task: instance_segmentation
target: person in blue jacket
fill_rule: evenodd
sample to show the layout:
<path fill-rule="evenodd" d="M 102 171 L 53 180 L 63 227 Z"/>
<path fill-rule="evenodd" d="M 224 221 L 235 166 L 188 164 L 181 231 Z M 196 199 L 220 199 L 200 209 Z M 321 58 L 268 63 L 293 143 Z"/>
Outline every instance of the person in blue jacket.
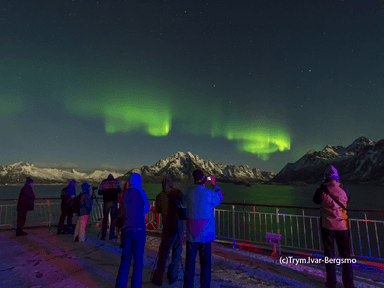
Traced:
<path fill-rule="evenodd" d="M 187 206 L 186 253 L 186 259 L 184 279 L 184 288 L 194 288 L 194 282 L 195 264 L 197 251 L 199 251 L 200 259 L 200 268 L 201 272 L 200 279 L 200 284 L 202 288 L 209 288 L 211 280 L 211 243 L 215 238 L 215 216 L 214 211 L 215 207 L 219 205 L 224 197 L 219 186 L 215 185 L 215 179 L 212 174 L 211 181 L 214 187 L 214 191 L 205 187 L 208 180 L 201 170 L 194 170 L 192 174 L 194 178 L 196 186 L 193 190 L 187 192 L 183 197 L 183 203 Z"/>
<path fill-rule="evenodd" d="M 76 241 L 83 242 L 86 240 L 85 233 L 87 222 L 89 215 L 92 210 L 92 201 L 89 190 L 90 186 L 88 183 L 83 183 L 81 186 L 82 190 L 80 198 L 80 208 L 78 212 L 77 211 L 78 217 L 77 222 L 74 234 L 74 240 Z"/>
<path fill-rule="evenodd" d="M 27 176 L 25 184 L 22 188 L 19 195 L 17 206 L 17 223 L 16 236 L 24 236 L 28 234 L 22 230 L 25 224 L 26 220 L 27 212 L 30 211 L 34 210 L 34 202 L 36 193 L 34 193 L 32 188 L 34 183 L 33 179 Z"/>
<path fill-rule="evenodd" d="M 150 208 L 146 194 L 142 187 L 140 174 L 134 173 L 130 176 L 129 189 L 124 191 L 121 206 L 123 216 L 121 237 L 122 251 L 121 262 L 116 283 L 117 288 L 127 287 L 129 271 L 132 257 L 134 262 L 131 283 L 131 288 L 138 288 L 142 287 L 142 277 L 143 257 L 146 238 L 146 221 L 145 216 L 148 212 Z"/>

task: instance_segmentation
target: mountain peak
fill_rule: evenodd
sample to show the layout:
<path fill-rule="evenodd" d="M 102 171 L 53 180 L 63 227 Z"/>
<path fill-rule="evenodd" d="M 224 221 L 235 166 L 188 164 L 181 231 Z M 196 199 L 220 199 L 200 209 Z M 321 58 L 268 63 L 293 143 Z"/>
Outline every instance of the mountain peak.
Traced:
<path fill-rule="evenodd" d="M 185 153 L 183 152 L 179 152 L 181 151 L 177 152 L 174 156 L 176 158 L 178 158 L 185 157 Z"/>
<path fill-rule="evenodd" d="M 375 144 L 375 142 L 363 136 L 357 138 L 352 144 L 347 147 L 347 150 L 352 152 L 356 153 L 362 150 L 363 150 L 363 148 L 369 145 L 370 146 L 376 145 Z"/>
<path fill-rule="evenodd" d="M 234 165 L 226 165 L 218 164 L 211 160 L 205 161 L 197 155 L 194 155 L 190 152 L 185 153 L 181 152 L 177 152 L 176 154 L 169 157 L 164 160 L 160 160 L 155 164 L 151 166 L 144 166 L 140 168 L 132 169 L 125 174 L 121 179 L 128 177 L 135 172 L 141 174 L 145 182 L 143 183 L 161 183 L 162 178 L 167 175 L 171 175 L 175 182 L 187 183 L 191 183 L 192 172 L 196 169 L 200 169 L 207 175 L 215 175 L 216 180 L 220 182 L 235 182 L 237 183 L 246 182 L 269 181 L 274 175 L 274 173 L 265 172 L 260 172 L 260 170 L 251 169 L 248 165 L 242 165 L 238 167 Z"/>
<path fill-rule="evenodd" d="M 321 152 L 316 152 L 311 149 L 308 153 L 294 163 L 288 163 L 271 181 L 282 183 L 287 183 L 295 181 L 303 181 L 307 183 L 316 183 L 322 180 L 320 174 L 331 164 L 337 168 L 344 182 L 347 181 L 365 183 L 380 183 L 384 184 L 384 178 L 382 174 L 382 167 L 384 151 L 384 145 L 377 144 L 384 140 L 384 139 L 376 143 L 365 137 L 359 137 L 351 144 L 346 148 L 339 146 L 335 146 L 327 145 Z"/>
<path fill-rule="evenodd" d="M 316 153 L 316 151 L 312 149 L 311 149 L 305 154 L 311 154 Z"/>

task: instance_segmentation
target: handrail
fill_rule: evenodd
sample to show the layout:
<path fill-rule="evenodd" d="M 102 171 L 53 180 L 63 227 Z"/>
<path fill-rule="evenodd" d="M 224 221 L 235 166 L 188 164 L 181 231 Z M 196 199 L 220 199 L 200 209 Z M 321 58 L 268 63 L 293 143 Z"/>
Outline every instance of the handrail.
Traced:
<path fill-rule="evenodd" d="M 224 202 L 219 205 L 235 205 L 240 206 L 255 207 L 253 206 L 260 207 L 281 208 L 296 209 L 317 210 L 321 209 L 320 208 L 314 207 L 292 206 L 275 205 L 259 204 L 255 204 L 235 203 L 230 203 Z M 350 209 L 346 209 L 350 212 L 374 213 L 380 214 L 384 214 L 384 211 L 376 210 L 370 210 Z M 35 201 L 38 200 L 61 200 L 61 198 L 36 198 Z M 0 199 L 0 201 L 18 201 L 18 199 Z M 95 198 L 98 200 L 102 200 L 104 198 L 100 197 Z M 148 201 L 154 201 L 157 199 L 148 199 Z"/>
<path fill-rule="evenodd" d="M 231 240 L 234 248 L 237 241 L 262 245 L 268 245 L 265 237 L 266 233 L 276 233 L 281 235 L 281 246 L 285 248 L 314 252 L 323 252 L 320 228 L 320 216 L 313 213 L 305 213 L 306 209 L 317 210 L 321 208 L 293 206 L 280 206 L 257 204 L 231 203 L 221 203 L 215 210 L 215 234 L 217 239 Z M 383 211 L 376 211 L 356 210 L 348 209 L 351 211 L 362 212 L 363 217 L 349 217 L 352 256 L 373 259 L 384 260 L 381 255 L 384 248 L 384 242 L 380 242 L 384 234 L 384 219 L 368 219 L 368 213 L 384 213 Z M 51 225 L 58 222 L 61 211 L 60 198 L 37 198 L 35 202 L 35 209 L 31 211 L 28 217 L 27 225 Z M 12 229 L 16 227 L 17 211 L 16 207 L 17 199 L 0 199 L 0 201 L 7 201 L 12 203 L 0 202 L 0 227 L 6 226 Z M 100 201 L 91 211 L 89 223 L 100 223 L 103 216 L 103 202 L 100 196 Z M 282 207 L 295 210 L 290 213 L 279 211 Z M 148 223 L 152 223 L 155 215 L 148 214 Z M 160 231 L 162 227 L 161 219 L 155 229 Z M 155 205 L 155 199 L 148 199 L 151 205 Z M 257 209 L 257 207 L 266 207 L 269 209 Z M 247 210 L 246 207 L 253 207 Z"/>

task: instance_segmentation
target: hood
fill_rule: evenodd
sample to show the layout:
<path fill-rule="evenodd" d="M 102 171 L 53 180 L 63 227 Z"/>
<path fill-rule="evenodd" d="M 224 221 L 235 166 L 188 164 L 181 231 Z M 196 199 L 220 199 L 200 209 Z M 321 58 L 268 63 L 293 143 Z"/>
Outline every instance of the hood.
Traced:
<path fill-rule="evenodd" d="M 107 180 L 114 180 L 114 178 L 112 174 L 109 174 Z"/>
<path fill-rule="evenodd" d="M 162 181 L 162 185 L 163 191 L 168 191 L 170 190 L 168 189 L 173 187 L 173 181 L 172 177 L 169 176 L 165 177 Z"/>
<path fill-rule="evenodd" d="M 88 194 L 89 196 L 90 190 L 89 192 L 90 185 L 88 183 L 84 183 L 80 186 L 82 187 L 82 192 Z"/>
<path fill-rule="evenodd" d="M 141 189 L 142 186 L 141 181 L 141 175 L 137 173 L 133 173 L 130 178 L 129 184 L 129 188 L 132 188 Z"/>

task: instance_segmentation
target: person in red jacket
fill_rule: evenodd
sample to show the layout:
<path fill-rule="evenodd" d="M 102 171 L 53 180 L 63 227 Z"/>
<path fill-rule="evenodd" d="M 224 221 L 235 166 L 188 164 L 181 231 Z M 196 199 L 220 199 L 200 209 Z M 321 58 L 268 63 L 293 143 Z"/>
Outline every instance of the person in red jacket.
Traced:
<path fill-rule="evenodd" d="M 118 180 L 114 178 L 112 174 L 109 174 L 108 178 L 102 181 L 99 188 L 98 194 L 103 196 L 104 207 L 103 212 L 103 216 L 102 231 L 101 240 L 105 240 L 108 226 L 109 213 L 111 213 L 111 217 L 110 232 L 109 240 L 115 239 L 115 228 L 116 222 L 118 215 L 118 210 L 117 206 L 118 200 L 118 196 L 121 190 L 120 185 Z"/>

